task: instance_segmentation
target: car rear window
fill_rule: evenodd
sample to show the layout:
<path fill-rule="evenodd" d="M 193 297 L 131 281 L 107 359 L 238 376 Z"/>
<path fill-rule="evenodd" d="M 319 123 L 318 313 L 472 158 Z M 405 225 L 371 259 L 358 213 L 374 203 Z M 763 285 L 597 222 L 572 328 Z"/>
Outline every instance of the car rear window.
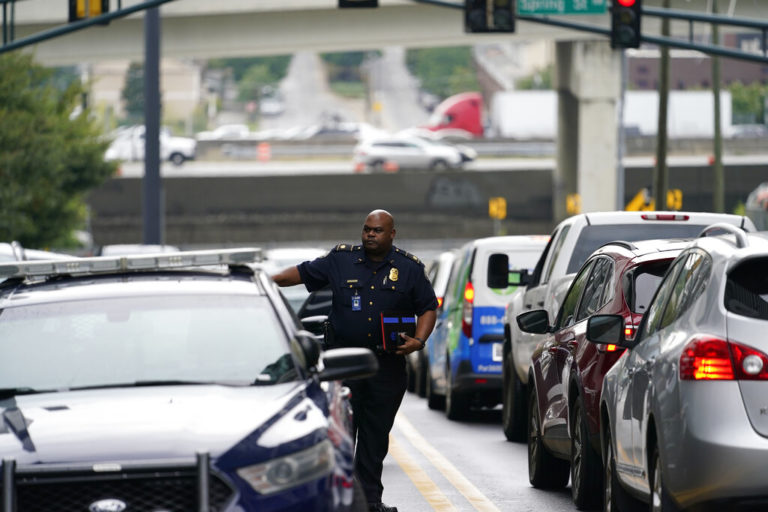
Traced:
<path fill-rule="evenodd" d="M 768 320 L 768 257 L 759 257 L 742 262 L 729 273 L 726 284 L 725 297 L 725 305 L 727 310 L 736 314 L 753 318 Z"/>
<path fill-rule="evenodd" d="M 591 225 L 583 228 L 577 241 L 567 268 L 567 273 L 576 273 L 592 252 L 603 245 L 613 240 L 634 241 L 656 239 L 680 239 L 697 237 L 707 225 L 703 225 L 669 221 L 665 223 L 642 224 L 600 225 Z"/>
<path fill-rule="evenodd" d="M 238 385 L 275 383 L 296 377 L 287 339 L 267 298 L 244 295 L 205 295 L 139 296 L 42 304 L 7 308 L 0 315 L 0 388 L 67 389 L 92 386 L 103 386 L 152 381 L 202 381 Z"/>
<path fill-rule="evenodd" d="M 645 313 L 652 298 L 672 260 L 671 259 L 660 262 L 655 262 L 643 265 L 635 269 L 630 276 L 631 282 L 629 290 L 625 290 L 625 296 L 631 311 L 635 313 Z"/>

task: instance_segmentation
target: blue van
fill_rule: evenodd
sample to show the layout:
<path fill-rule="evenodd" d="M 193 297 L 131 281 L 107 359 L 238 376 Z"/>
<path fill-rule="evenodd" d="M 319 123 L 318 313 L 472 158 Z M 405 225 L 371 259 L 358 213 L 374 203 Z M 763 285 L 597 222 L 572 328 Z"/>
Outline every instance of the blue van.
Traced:
<path fill-rule="evenodd" d="M 439 311 L 435 329 L 427 344 L 428 354 L 428 369 L 426 382 L 428 405 L 432 410 L 444 407 L 448 419 L 461 419 L 467 416 L 472 406 L 493 407 L 501 403 L 502 375 L 502 353 L 504 334 L 502 319 L 509 295 L 517 289 L 521 275 L 534 268 L 548 240 L 548 236 L 532 235 L 528 236 L 501 236 L 478 239 L 465 244 L 459 251 L 451 273 L 443 304 Z M 510 286 L 497 289 L 488 287 L 489 260 L 493 254 L 506 254 L 509 260 Z"/>

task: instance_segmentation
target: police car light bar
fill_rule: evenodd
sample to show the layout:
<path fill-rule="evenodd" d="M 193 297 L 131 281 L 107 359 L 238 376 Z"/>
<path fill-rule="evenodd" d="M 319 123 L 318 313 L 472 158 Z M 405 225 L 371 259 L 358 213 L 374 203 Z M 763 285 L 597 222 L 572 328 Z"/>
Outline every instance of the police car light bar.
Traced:
<path fill-rule="evenodd" d="M 75 258 L 68 260 L 57 260 L 9 263 L 0 265 L 0 279 L 19 277 L 52 276 L 57 275 L 113 273 L 123 271 L 150 270 L 156 270 L 202 266 L 245 264 L 263 261 L 263 255 L 262 250 L 258 248 L 194 251 L 171 253 L 145 254 L 129 256 Z"/>

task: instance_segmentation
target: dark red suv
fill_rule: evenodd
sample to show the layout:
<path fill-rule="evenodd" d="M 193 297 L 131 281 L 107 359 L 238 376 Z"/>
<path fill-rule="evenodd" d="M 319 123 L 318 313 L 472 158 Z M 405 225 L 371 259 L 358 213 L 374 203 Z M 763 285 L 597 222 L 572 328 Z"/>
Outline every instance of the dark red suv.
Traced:
<path fill-rule="evenodd" d="M 577 273 L 552 325 L 545 310 L 530 311 L 516 317 L 522 331 L 548 335 L 533 352 L 528 382 L 530 397 L 528 404 L 528 445 L 529 481 L 536 488 L 553 488 L 566 486 L 570 475 L 574 502 L 580 510 L 598 505 L 601 496 L 602 458 L 600 454 L 599 405 L 604 375 L 624 353 L 614 345 L 598 345 L 585 340 L 587 320 L 593 314 L 616 314 L 624 316 L 625 336 L 630 340 L 659 283 L 670 264 L 688 242 L 679 240 L 653 240 L 638 242 L 611 242 L 598 249 L 590 256 Z"/>

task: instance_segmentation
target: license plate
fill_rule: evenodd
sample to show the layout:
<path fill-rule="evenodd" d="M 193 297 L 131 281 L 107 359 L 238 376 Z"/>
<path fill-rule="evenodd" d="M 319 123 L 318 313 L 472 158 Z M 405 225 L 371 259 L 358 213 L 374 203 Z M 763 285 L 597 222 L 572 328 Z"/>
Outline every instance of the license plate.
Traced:
<path fill-rule="evenodd" d="M 493 345 L 492 356 L 492 360 L 496 362 L 501 362 L 503 359 L 503 344 L 501 343 L 494 343 Z"/>

